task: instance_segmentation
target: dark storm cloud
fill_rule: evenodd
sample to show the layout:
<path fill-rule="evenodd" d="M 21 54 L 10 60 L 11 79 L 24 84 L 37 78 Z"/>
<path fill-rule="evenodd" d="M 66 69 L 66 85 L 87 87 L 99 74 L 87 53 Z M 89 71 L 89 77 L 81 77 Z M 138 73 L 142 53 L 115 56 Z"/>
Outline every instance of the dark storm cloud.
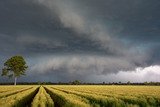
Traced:
<path fill-rule="evenodd" d="M 19 2 L 19 0 L 15 1 L 12 1 L 9 0 L 5 1 L 1 1 L 0 14 L 1 17 L 0 22 L 1 23 L 0 30 L 2 38 L 1 41 L 6 42 L 1 44 L 5 45 L 4 46 L 9 44 L 10 47 L 11 48 L 7 50 L 13 49 L 17 47 L 21 49 L 16 49 L 16 51 L 20 51 L 20 53 L 26 51 L 32 52 L 32 51 L 36 53 L 37 51 L 43 53 L 47 51 L 55 52 L 72 51 L 72 50 L 79 51 L 85 51 L 89 50 L 92 52 L 99 50 L 97 45 L 92 43 L 93 42 L 88 39 L 83 37 L 76 37 L 77 34 L 74 33 L 69 29 L 62 27 L 61 23 L 57 22 L 56 16 L 48 14 L 49 13 L 45 12 L 49 10 L 41 5 L 38 5 L 31 1 L 24 0 Z M 3 47 L 2 45 L 2 49 L 6 49 Z"/>
<path fill-rule="evenodd" d="M 104 75 L 113 73 L 117 73 L 120 71 L 126 71 L 137 67 L 141 67 L 159 63 L 159 50 L 160 46 L 159 42 L 160 28 L 160 24 L 159 20 L 160 16 L 158 12 L 160 9 L 160 2 L 157 0 L 149 1 L 151 0 L 137 0 L 133 1 L 129 0 L 103 0 L 99 1 L 95 0 L 40 0 L 7 0 L 3 1 L 0 1 L 0 42 L 1 62 L 2 64 L 7 57 L 17 54 L 21 54 L 26 57 L 30 67 L 28 74 L 30 76 L 38 74 L 39 79 L 49 78 L 46 80 L 52 80 L 57 76 L 66 80 L 70 78 L 76 78 L 80 77 L 85 78 L 91 78 L 84 75 Z M 47 75 L 53 75 L 53 78 Z M 44 77 L 41 76 L 43 73 Z"/>

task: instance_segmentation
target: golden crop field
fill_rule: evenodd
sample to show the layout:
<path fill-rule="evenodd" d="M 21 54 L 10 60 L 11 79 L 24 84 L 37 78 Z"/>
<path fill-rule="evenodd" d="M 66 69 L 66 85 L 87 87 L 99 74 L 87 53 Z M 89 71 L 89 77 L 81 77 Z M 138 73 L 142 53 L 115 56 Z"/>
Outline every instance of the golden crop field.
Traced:
<path fill-rule="evenodd" d="M 114 85 L 116 86 L 106 85 L 45 85 L 41 86 L 37 85 L 19 85 L 15 86 L 0 86 L 0 107 L 160 107 L 160 86 L 122 86 Z"/>

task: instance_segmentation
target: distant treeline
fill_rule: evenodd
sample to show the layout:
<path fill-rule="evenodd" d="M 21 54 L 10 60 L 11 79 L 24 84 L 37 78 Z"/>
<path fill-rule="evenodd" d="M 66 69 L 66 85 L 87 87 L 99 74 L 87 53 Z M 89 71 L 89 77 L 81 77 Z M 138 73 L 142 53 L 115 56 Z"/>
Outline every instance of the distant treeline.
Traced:
<path fill-rule="evenodd" d="M 114 82 L 110 83 L 112 82 L 106 83 L 107 82 L 97 83 L 91 83 L 81 82 L 78 80 L 74 80 L 76 81 L 68 82 L 56 82 L 58 83 L 50 82 L 19 82 L 16 84 L 21 85 L 149 85 L 160 86 L 160 82 L 150 82 L 136 83 L 132 83 L 128 81 L 127 83 L 119 82 Z M 0 83 L 0 85 L 13 85 L 13 83 Z"/>

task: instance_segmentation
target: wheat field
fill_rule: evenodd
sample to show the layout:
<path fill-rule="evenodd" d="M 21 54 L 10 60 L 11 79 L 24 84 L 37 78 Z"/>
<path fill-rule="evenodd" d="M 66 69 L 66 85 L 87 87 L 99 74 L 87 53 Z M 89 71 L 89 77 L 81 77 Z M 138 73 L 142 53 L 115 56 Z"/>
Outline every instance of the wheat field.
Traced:
<path fill-rule="evenodd" d="M 3 86 L 0 86 L 0 107 L 160 107 L 160 86 L 136 86 L 130 85 L 132 86 L 104 85 L 42 85 L 44 86 L 36 85 L 24 85 L 10 86 L 12 85 L 5 86 L 1 85 Z"/>

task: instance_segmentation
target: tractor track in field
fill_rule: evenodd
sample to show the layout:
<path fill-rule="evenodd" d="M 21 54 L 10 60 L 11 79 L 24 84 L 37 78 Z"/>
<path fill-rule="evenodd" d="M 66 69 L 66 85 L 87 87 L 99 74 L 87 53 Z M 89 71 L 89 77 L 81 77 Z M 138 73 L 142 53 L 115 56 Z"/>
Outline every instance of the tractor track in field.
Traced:
<path fill-rule="evenodd" d="M 53 91 L 51 91 L 45 87 L 44 88 L 48 94 L 49 94 L 52 99 L 54 103 L 54 107 L 61 107 L 61 104 L 58 103 L 59 98 L 60 99 L 62 99 L 53 93 L 51 92 Z"/>
<path fill-rule="evenodd" d="M 26 88 L 21 90 L 15 91 L 15 92 L 4 95 L 0 96 L 0 98 L 6 97 L 19 93 L 30 89 L 34 87 L 28 87 L 30 88 Z M 8 91 L 7 90 L 7 92 L 8 92 Z"/>
<path fill-rule="evenodd" d="M 70 92 L 65 90 L 52 87 L 51 88 L 55 90 L 61 91 L 68 94 L 72 94 L 76 96 L 80 97 L 89 101 L 90 102 L 90 106 L 91 105 L 94 107 L 95 104 L 100 104 L 96 102 L 91 100 L 91 99 L 83 95 L 78 94 L 73 92 Z"/>
<path fill-rule="evenodd" d="M 76 96 L 81 97 L 86 99 L 90 102 L 90 106 L 91 105 L 94 107 L 95 104 L 100 105 L 100 107 L 102 106 L 102 107 L 106 106 L 104 107 L 109 107 L 113 105 L 111 104 L 107 105 L 107 106 L 102 104 L 101 106 L 101 102 L 100 102 L 93 98 L 93 100 L 91 96 L 91 98 L 84 95 L 78 94 L 79 93 L 70 92 L 66 90 L 56 88 L 52 87 L 51 86 L 52 89 L 64 92 L 64 93 L 76 95 Z M 132 103 L 131 102 L 131 104 L 132 104 Z"/>
<path fill-rule="evenodd" d="M 8 90 L 4 91 L 0 91 L 0 95 L 2 93 L 11 91 L 12 90 Z"/>
<path fill-rule="evenodd" d="M 33 107 L 32 104 L 33 101 L 36 95 L 38 94 L 40 87 L 38 87 L 38 89 L 36 91 L 32 96 L 27 102 L 23 104 L 23 107 Z M 54 103 L 54 107 L 61 107 L 57 102 L 54 97 L 51 93 L 52 93 L 50 90 L 46 89 L 47 88 L 42 86 L 45 90 L 47 93 L 48 94 L 49 94 Z"/>
<path fill-rule="evenodd" d="M 0 91 L 0 95 L 2 93 L 8 92 L 13 90 L 14 89 L 10 89 L 8 90 Z M 18 90 L 22 89 L 24 88 L 21 88 Z"/>
<path fill-rule="evenodd" d="M 7 101 L 5 102 L 8 103 L 7 102 L 10 104 L 6 104 L 7 105 L 9 107 L 9 106 L 18 107 L 31 107 L 31 106 L 33 99 L 39 90 L 39 87 L 34 87 L 36 88 L 32 87 L 29 87 L 19 90 L 16 91 L 8 94 L 1 98 L 2 101 Z M 4 103 L 1 104 L 3 105 L 5 105 L 5 104 L 6 103 Z M 13 100 L 8 100 L 11 98 Z M 0 107 L 2 106 L 0 104 Z M 22 97 L 21 95 L 22 92 Z"/>
<path fill-rule="evenodd" d="M 160 107 L 159 99 L 157 98 L 151 98 L 146 96 L 144 97 L 143 95 L 143 99 L 139 97 L 139 98 L 134 99 L 134 97 L 119 97 L 109 96 L 104 94 L 100 94 L 98 97 L 99 94 L 97 93 L 92 93 L 87 91 L 83 92 L 84 91 L 72 90 L 74 91 L 67 89 L 58 87 L 46 86 L 39 86 L 35 87 L 33 86 L 29 86 L 31 87 L 27 87 L 16 90 L 13 90 L 13 91 L 10 89 L 5 91 L 1 91 L 0 93 L 2 93 L 0 97 L 1 100 L 6 97 L 6 99 L 13 98 L 14 100 L 14 96 L 15 94 L 18 98 L 17 102 L 14 103 L 15 107 L 34 107 L 34 106 L 33 102 L 36 95 L 37 95 L 41 88 L 39 87 L 43 87 L 46 92 L 44 92 L 50 95 L 50 100 L 46 100 L 49 101 L 53 101 L 54 103 L 54 107 L 62 107 L 67 105 L 70 104 L 70 106 L 76 104 L 68 97 L 75 98 L 76 100 L 76 97 L 78 102 L 82 97 L 82 101 L 87 104 L 93 107 L 99 106 L 100 107 L 110 107 L 114 105 L 115 106 L 127 106 L 125 105 L 132 106 L 147 107 L 148 104 L 148 107 Z M 20 94 L 17 93 L 25 93 L 23 94 L 23 98 Z M 11 93 L 7 92 L 8 90 L 12 91 Z M 152 103 L 150 100 L 156 101 Z M 43 102 L 42 100 L 39 102 Z M 43 98 L 42 96 L 41 98 Z M 53 105 L 52 103 L 51 105 Z M 47 107 L 47 105 L 45 106 Z M 31 90 L 33 91 L 30 91 Z M 24 96 L 25 95 L 27 96 Z M 73 94 L 73 97 L 72 96 Z"/>
<path fill-rule="evenodd" d="M 58 90 L 58 91 L 61 91 L 68 94 L 72 94 L 87 99 L 90 102 L 91 105 L 93 105 L 93 104 L 98 104 L 99 105 L 101 103 L 97 102 L 95 99 L 93 100 L 93 99 L 84 95 L 82 95 L 74 92 L 69 92 L 68 90 L 64 90 L 64 89 L 58 89 L 58 88 L 51 87 L 52 89 Z M 126 101 L 126 103 L 128 103 L 128 104 L 133 104 L 133 103 Z M 109 107 L 113 105 L 107 106 L 106 107 Z M 100 105 L 100 107 L 105 105 Z M 95 100 L 95 101 L 94 100 Z M 124 100 L 123 100 L 124 101 Z"/>
<path fill-rule="evenodd" d="M 89 100 L 91 105 L 96 103 L 97 104 L 99 104 L 99 100 L 98 103 L 97 101 L 93 101 L 97 99 L 93 99 L 88 97 L 84 95 L 79 94 L 74 92 L 69 92 L 68 90 L 60 89 L 52 87 L 51 88 L 53 89 L 64 92 L 68 94 L 74 94 L 75 95 L 86 99 Z M 117 99 L 119 99 L 125 103 L 126 104 L 137 105 L 141 106 L 140 107 L 145 105 L 145 103 L 144 102 L 140 102 L 138 103 L 129 99 L 119 98 Z M 159 107 L 158 103 L 154 105 L 157 105 L 155 106 L 158 107 Z M 87 94 L 91 94 L 92 93 L 83 92 Z M 113 104 L 109 104 L 109 107 L 112 105 Z M 99 105 L 102 106 L 104 105 Z M 153 106 L 153 105 L 149 105 L 152 106 Z M 110 95 L 109 97 L 111 97 Z M 79 92 L 79 91 L 78 90 L 78 92 Z M 95 95 L 96 95 L 96 94 L 95 93 Z M 103 95 L 102 94 L 102 96 L 103 96 Z M 158 100 L 158 99 L 157 98 L 157 100 Z"/>
<path fill-rule="evenodd" d="M 31 107 L 32 105 L 33 100 L 36 95 L 38 92 L 40 87 L 39 86 L 29 100 L 25 103 L 24 103 L 23 107 Z"/>
<path fill-rule="evenodd" d="M 54 98 L 52 98 L 54 102 L 55 100 L 55 107 L 63 107 L 61 106 L 65 105 L 65 100 L 60 97 L 60 96 L 55 94 L 51 91 L 45 87 L 46 91 L 48 90 L 49 94 Z M 67 94 L 72 94 L 83 99 L 85 99 L 89 101 L 89 102 L 91 101 L 87 98 L 83 96 L 76 94 L 65 91 L 51 87 L 51 89 L 56 90 L 63 92 Z M 91 107 L 93 104 L 93 107 L 94 107 L 94 104 L 90 103 Z M 61 104 L 58 103 L 61 102 Z M 53 93 L 53 97 L 52 95 Z M 56 98 L 55 99 L 55 97 L 56 97 Z M 56 99 L 57 98 L 59 99 Z"/>

